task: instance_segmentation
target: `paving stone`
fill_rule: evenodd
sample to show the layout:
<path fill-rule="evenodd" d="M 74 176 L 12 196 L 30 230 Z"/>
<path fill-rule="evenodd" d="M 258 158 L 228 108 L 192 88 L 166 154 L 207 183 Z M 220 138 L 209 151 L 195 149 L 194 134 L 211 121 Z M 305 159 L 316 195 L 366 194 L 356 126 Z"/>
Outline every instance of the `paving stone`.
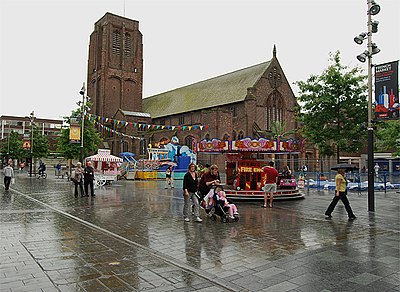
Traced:
<path fill-rule="evenodd" d="M 29 285 L 37 290 L 60 291 L 224 291 L 224 286 L 236 291 L 372 291 L 376 289 L 391 291 L 399 287 L 400 229 L 398 222 L 398 194 L 389 192 L 385 197 L 376 196 L 377 210 L 373 215 L 367 211 L 366 196 L 350 196 L 351 204 L 359 219 L 348 224 L 344 208 L 339 203 L 332 220 L 325 220 L 323 213 L 331 199 L 331 193 L 310 191 L 305 200 L 276 202 L 275 207 L 267 212 L 254 203 L 237 203 L 242 217 L 239 222 L 226 224 L 212 221 L 204 216 L 203 224 L 183 223 L 181 214 L 183 205 L 180 181 L 174 190 L 164 192 L 162 181 L 122 181 L 98 190 L 96 198 L 73 198 L 71 184 L 50 178 L 40 182 L 21 177 L 11 193 L 0 200 L 0 280 L 27 289 L 22 280 L 34 279 Z M 31 201 L 28 197 L 41 201 L 46 205 Z"/>

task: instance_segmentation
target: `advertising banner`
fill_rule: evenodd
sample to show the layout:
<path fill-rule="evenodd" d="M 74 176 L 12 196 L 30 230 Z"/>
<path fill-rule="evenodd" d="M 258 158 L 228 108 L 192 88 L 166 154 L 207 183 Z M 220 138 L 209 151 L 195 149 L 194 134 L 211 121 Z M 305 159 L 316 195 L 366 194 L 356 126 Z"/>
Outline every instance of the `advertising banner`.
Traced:
<path fill-rule="evenodd" d="M 70 136 L 69 134 L 70 143 L 78 143 L 80 142 L 81 130 L 79 121 L 76 120 L 71 118 L 70 127 Z"/>
<path fill-rule="evenodd" d="M 375 119 L 379 120 L 386 119 L 399 119 L 399 88 L 398 61 L 394 61 L 388 63 L 377 65 L 375 67 L 375 110 L 374 108 Z"/>

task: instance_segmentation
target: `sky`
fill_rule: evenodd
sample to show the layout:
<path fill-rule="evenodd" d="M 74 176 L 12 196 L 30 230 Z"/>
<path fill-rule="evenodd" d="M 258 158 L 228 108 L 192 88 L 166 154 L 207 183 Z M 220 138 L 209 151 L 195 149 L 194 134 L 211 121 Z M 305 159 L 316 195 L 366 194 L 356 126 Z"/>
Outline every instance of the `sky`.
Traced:
<path fill-rule="evenodd" d="M 139 21 L 139 29 L 143 36 L 144 71 L 143 82 L 143 98 L 147 97 L 267 61 L 271 59 L 274 44 L 277 49 L 277 57 L 295 94 L 299 92 L 294 82 L 307 79 L 310 75 L 321 74 L 327 67 L 330 52 L 341 51 L 342 64 L 351 67 L 360 66 L 367 75 L 367 63 L 360 63 L 355 57 L 367 49 L 366 43 L 358 46 L 352 39 L 360 33 L 367 31 L 367 0 L 317 0 L 313 1 L 289 0 L 183 0 L 179 1 L 161 0 L 51 0 L 46 1 L 28 0 L 1 0 L 0 5 L 1 16 L 0 29 L 0 95 L 0 115 L 28 116 L 33 110 L 36 117 L 61 119 L 77 108 L 76 104 L 81 98 L 79 91 L 86 80 L 89 38 L 94 29 L 94 23 L 108 12 Z M 373 57 L 373 64 L 380 64 L 400 59 L 400 0 L 375 0 L 381 7 L 381 12 L 372 18 L 379 21 L 378 33 L 373 34 L 372 39 L 382 51 Z"/>

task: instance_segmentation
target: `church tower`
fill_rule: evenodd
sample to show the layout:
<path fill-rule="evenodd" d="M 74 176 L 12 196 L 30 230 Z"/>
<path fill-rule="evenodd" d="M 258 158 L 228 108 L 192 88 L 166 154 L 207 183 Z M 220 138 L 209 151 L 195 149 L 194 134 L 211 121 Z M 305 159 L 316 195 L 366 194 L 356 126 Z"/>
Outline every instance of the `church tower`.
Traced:
<path fill-rule="evenodd" d="M 143 71 L 143 54 L 142 35 L 139 29 L 139 22 L 137 21 L 115 15 L 107 12 L 102 18 L 95 23 L 94 30 L 90 36 L 88 67 L 87 86 L 87 93 L 93 103 L 91 113 L 99 116 L 111 118 L 116 114 L 119 109 L 131 112 L 142 112 L 142 93 Z"/>

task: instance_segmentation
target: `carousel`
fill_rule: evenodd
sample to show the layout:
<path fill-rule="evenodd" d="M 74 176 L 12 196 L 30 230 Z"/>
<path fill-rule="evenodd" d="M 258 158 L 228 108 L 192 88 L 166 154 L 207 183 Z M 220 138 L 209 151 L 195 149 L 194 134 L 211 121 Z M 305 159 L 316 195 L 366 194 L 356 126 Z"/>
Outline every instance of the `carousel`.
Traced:
<path fill-rule="evenodd" d="M 95 175 L 95 182 L 97 186 L 103 186 L 106 184 L 111 184 L 118 179 L 122 172 L 119 169 L 123 161 L 123 159 L 119 157 L 112 155 L 111 154 L 110 150 L 106 149 L 98 149 L 98 154 L 85 158 L 85 166 L 87 161 L 91 161 L 92 165 L 95 170 L 94 177 Z"/>
<path fill-rule="evenodd" d="M 240 140 L 226 141 L 215 139 L 210 141 L 204 140 L 197 143 L 196 148 L 197 152 L 225 155 L 226 159 L 225 165 L 226 179 L 225 191 L 228 198 L 232 200 L 241 200 L 260 201 L 264 199 L 264 194 L 262 182 L 265 175 L 263 168 L 270 161 L 254 158 L 261 154 L 274 154 L 275 156 L 289 153 L 294 154 L 299 153 L 300 148 L 300 142 L 293 140 L 271 140 L 262 138 L 256 139 L 245 138 Z M 304 198 L 304 194 L 299 191 L 296 178 L 291 175 L 280 173 L 278 178 L 277 187 L 277 191 L 274 195 L 274 200 L 278 200 L 299 199 Z"/>

